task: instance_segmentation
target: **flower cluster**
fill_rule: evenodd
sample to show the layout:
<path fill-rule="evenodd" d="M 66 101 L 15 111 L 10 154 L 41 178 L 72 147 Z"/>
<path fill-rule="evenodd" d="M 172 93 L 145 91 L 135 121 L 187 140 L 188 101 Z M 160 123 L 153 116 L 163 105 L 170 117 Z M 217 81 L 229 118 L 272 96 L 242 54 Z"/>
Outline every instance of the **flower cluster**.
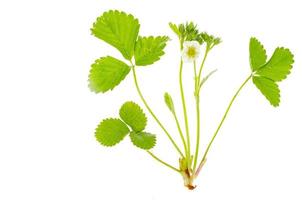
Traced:
<path fill-rule="evenodd" d="M 221 43 L 221 39 L 218 37 L 216 37 L 205 32 L 200 32 L 197 27 L 193 22 L 188 22 L 184 24 L 175 25 L 177 24 L 169 23 L 170 27 L 178 37 L 181 43 L 182 55 L 183 60 L 187 62 L 192 62 L 196 60 L 199 56 L 200 50 L 200 46 L 205 43 L 206 45 L 206 49 L 209 50 L 220 43 Z"/>

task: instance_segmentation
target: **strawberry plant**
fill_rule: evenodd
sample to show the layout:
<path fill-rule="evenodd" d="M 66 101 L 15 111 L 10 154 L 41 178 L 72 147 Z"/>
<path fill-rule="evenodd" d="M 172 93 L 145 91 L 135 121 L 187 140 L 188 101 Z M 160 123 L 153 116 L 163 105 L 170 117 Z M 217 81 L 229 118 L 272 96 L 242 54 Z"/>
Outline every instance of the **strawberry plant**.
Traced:
<path fill-rule="evenodd" d="M 200 96 L 203 85 L 216 70 L 204 76 L 203 72 L 208 54 L 221 43 L 221 39 L 205 32 L 200 32 L 193 22 L 177 25 L 170 22 L 169 26 L 176 36 L 181 54 L 179 61 L 179 69 L 178 84 L 182 104 L 180 109 L 182 113 L 184 125 L 179 119 L 178 110 L 173 103 L 173 99 L 169 93 L 165 93 L 163 101 L 167 106 L 175 122 L 182 144 L 180 145 L 175 142 L 175 135 L 171 135 L 162 122 L 149 105 L 143 94 L 138 81 L 136 69 L 143 66 L 149 66 L 159 61 L 169 40 L 168 36 L 139 36 L 140 23 L 133 15 L 111 10 L 102 14 L 93 24 L 91 31 L 94 36 L 114 47 L 121 53 L 124 59 L 120 60 L 108 55 L 98 58 L 91 66 L 89 77 L 89 88 L 96 93 L 104 93 L 112 90 L 123 81 L 125 77 L 132 73 L 135 89 L 149 115 L 159 126 L 172 144 L 179 156 L 178 166 L 169 164 L 154 154 L 151 150 L 156 145 L 156 136 L 152 131 L 146 130 L 147 117 L 143 110 L 137 103 L 130 101 L 125 102 L 119 109 L 119 116 L 115 116 L 102 120 L 96 129 L 95 136 L 98 142 L 104 146 L 110 147 L 116 145 L 126 137 L 130 137 L 133 145 L 145 151 L 154 159 L 182 176 L 185 186 L 190 189 L 195 189 L 194 181 L 198 176 L 207 159 L 210 150 L 236 98 L 247 83 L 252 82 L 274 108 L 280 105 L 280 90 L 277 84 L 286 78 L 290 71 L 294 62 L 293 55 L 288 48 L 278 47 L 268 59 L 264 46 L 253 36 L 249 41 L 249 57 L 251 72 L 240 85 L 231 99 L 222 118 L 204 152 L 200 156 Z M 184 91 L 183 82 L 183 68 L 185 64 L 192 65 L 192 74 L 194 78 L 194 91 L 192 95 L 194 99 L 196 112 L 196 131 L 195 135 L 190 129 L 186 104 L 187 98 Z M 195 147 L 190 146 L 193 138 L 195 142 Z M 203 45 L 204 52 L 200 52 Z"/>

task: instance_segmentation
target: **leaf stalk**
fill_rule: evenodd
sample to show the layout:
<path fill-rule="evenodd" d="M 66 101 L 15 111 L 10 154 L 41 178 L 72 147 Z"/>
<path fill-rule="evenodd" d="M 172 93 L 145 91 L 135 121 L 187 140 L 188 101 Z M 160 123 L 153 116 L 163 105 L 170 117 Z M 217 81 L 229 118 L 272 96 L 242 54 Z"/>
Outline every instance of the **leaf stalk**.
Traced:
<path fill-rule="evenodd" d="M 180 170 L 167 163 L 156 156 L 151 152 L 149 151 L 146 152 L 150 155 L 156 160 L 164 165 L 177 172 L 180 173 Z"/>
<path fill-rule="evenodd" d="M 232 98 L 222 118 L 212 138 L 210 142 L 207 147 L 202 159 L 200 165 L 205 162 L 208 153 L 217 135 L 225 120 L 230 110 L 230 109 L 234 102 L 236 98 L 242 89 L 252 77 L 254 75 L 252 74 L 251 73 L 241 85 L 236 92 Z"/>
<path fill-rule="evenodd" d="M 136 75 L 135 67 L 131 62 L 132 65 L 132 69 L 134 81 L 136 89 L 143 103 L 151 115 L 157 123 L 165 133 L 169 139 L 172 143 L 175 148 L 181 156 L 182 157 L 184 157 L 184 154 L 183 154 L 178 146 L 169 133 L 157 117 L 152 110 L 148 104 L 143 96 L 139 86 L 138 83 Z"/>

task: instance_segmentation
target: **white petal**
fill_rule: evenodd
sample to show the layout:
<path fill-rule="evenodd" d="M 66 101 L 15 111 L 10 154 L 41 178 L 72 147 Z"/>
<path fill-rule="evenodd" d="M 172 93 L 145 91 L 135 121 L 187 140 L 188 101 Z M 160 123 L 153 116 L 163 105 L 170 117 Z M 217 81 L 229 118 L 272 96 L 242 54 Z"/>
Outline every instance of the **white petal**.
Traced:
<path fill-rule="evenodd" d="M 185 62 L 193 62 L 195 59 L 195 57 L 192 57 L 188 56 L 187 51 L 184 50 L 186 49 L 183 49 L 182 54 L 182 60 Z"/>
<path fill-rule="evenodd" d="M 182 58 L 184 61 L 185 62 L 192 62 L 196 60 L 199 56 L 200 52 L 200 44 L 196 41 L 185 41 L 183 44 Z M 196 55 L 194 57 L 188 56 L 187 51 L 188 53 L 189 48 L 194 48 L 196 53 Z"/>
<path fill-rule="evenodd" d="M 197 49 L 201 48 L 200 47 L 200 45 L 198 41 L 191 41 L 191 44 L 189 44 Z"/>

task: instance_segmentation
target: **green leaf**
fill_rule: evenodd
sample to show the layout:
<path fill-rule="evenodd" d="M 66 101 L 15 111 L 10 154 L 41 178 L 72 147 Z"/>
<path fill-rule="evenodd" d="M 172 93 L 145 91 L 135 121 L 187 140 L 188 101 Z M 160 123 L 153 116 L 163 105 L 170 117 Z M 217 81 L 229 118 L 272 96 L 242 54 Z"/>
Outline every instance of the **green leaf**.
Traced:
<path fill-rule="evenodd" d="M 286 78 L 292 68 L 292 64 L 294 63 L 293 54 L 289 51 L 291 50 L 282 47 L 280 48 L 276 48 L 271 58 L 264 66 L 260 68 L 257 72 L 258 75 L 266 77 L 273 80 L 274 81 L 280 81 Z"/>
<path fill-rule="evenodd" d="M 124 103 L 120 109 L 119 114 L 122 120 L 131 127 L 133 131 L 138 132 L 139 132 L 145 129 L 147 123 L 147 119 L 142 109 L 136 103 L 132 102 L 129 101 L 129 102 Z"/>
<path fill-rule="evenodd" d="M 266 63 L 267 56 L 266 55 L 266 51 L 263 46 L 256 38 L 252 37 L 250 40 L 249 48 L 250 60 L 250 66 L 252 70 L 252 71 L 256 71 L 258 69 Z"/>
<path fill-rule="evenodd" d="M 171 96 L 166 92 L 164 95 L 164 99 L 167 106 L 172 113 L 176 112 L 175 111 L 173 100 Z"/>
<path fill-rule="evenodd" d="M 275 107 L 279 106 L 280 100 L 280 91 L 277 84 L 274 81 L 264 77 L 253 76 L 253 82 L 256 86 L 266 98 L 271 104 L 272 105 Z"/>
<path fill-rule="evenodd" d="M 131 132 L 130 135 L 131 140 L 133 144 L 139 148 L 146 150 L 148 150 L 154 147 L 156 143 L 156 136 L 153 134 L 152 134 L 145 132 Z"/>
<path fill-rule="evenodd" d="M 111 10 L 107 12 L 104 12 L 102 16 L 98 17 L 96 21 L 91 29 L 93 35 L 102 40 L 108 43 L 118 49 L 127 60 L 130 60 L 133 56 L 135 44 L 138 34 L 140 26 L 138 20 L 131 15 L 123 12 Z"/>
<path fill-rule="evenodd" d="M 113 146 L 120 142 L 130 131 L 126 124 L 119 119 L 118 119 L 108 118 L 110 119 L 106 119 L 101 122 L 96 129 L 95 134 L 95 136 L 98 142 L 105 146 Z"/>
<path fill-rule="evenodd" d="M 168 40 L 168 37 L 164 36 L 152 37 L 154 36 L 150 36 L 148 37 L 139 37 L 136 43 L 134 55 L 136 65 L 140 66 L 144 66 L 152 64 L 160 59 L 161 56 L 164 55 L 164 49 Z"/>
<path fill-rule="evenodd" d="M 97 93 L 101 92 L 105 92 L 109 90 L 111 90 L 121 82 L 126 76 L 129 72 L 130 71 L 130 67 L 123 62 L 119 60 L 109 56 L 105 57 L 103 57 L 97 60 L 96 60 L 94 64 L 92 64 L 89 76 L 89 86 L 91 90 Z"/>

